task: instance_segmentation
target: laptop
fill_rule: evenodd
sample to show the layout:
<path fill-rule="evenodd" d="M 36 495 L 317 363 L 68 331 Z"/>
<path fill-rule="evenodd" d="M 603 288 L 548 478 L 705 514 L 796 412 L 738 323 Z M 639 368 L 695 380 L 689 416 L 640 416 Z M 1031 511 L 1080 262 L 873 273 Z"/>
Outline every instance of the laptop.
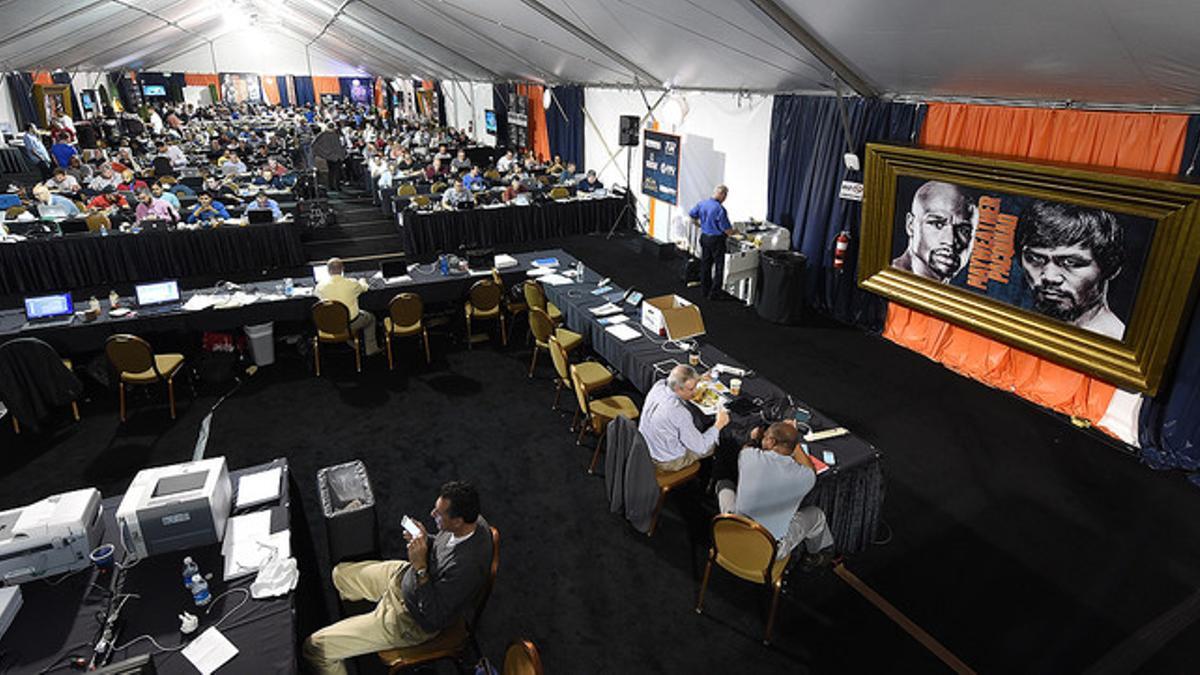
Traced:
<path fill-rule="evenodd" d="M 328 267 L 326 264 L 312 265 L 312 272 L 315 284 L 318 285 L 330 278 L 330 275 L 328 271 Z"/>
<path fill-rule="evenodd" d="M 408 273 L 408 263 L 403 259 L 382 262 L 380 268 L 381 275 L 384 279 L 386 283 L 400 283 L 411 279 Z"/>
<path fill-rule="evenodd" d="M 180 294 L 177 281 L 171 280 L 152 283 L 136 285 L 135 290 L 139 315 L 150 315 L 172 311 L 179 308 Z"/>
<path fill-rule="evenodd" d="M 61 233 L 65 236 L 89 234 L 89 228 L 86 219 L 80 218 L 69 218 L 58 222 Z"/>
<path fill-rule="evenodd" d="M 273 212 L 268 209 L 247 209 L 246 213 L 249 224 L 269 224 L 274 223 L 274 219 Z"/>
<path fill-rule="evenodd" d="M 38 328 L 70 325 L 75 319 L 73 301 L 71 294 L 67 293 L 24 298 L 24 304 L 27 321 L 24 328 Z"/>

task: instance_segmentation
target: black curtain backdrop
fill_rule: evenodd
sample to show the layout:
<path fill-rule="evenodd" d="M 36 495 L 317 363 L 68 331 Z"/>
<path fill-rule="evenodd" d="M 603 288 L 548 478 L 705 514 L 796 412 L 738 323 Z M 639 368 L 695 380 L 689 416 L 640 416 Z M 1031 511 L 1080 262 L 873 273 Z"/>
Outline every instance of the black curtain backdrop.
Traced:
<path fill-rule="evenodd" d="M 183 89 L 186 84 L 185 75 L 181 73 L 166 74 L 159 72 L 142 71 L 138 73 L 138 86 L 151 85 L 160 85 L 164 87 L 167 93 L 167 97 L 170 102 L 178 103 L 183 101 Z M 155 103 L 161 102 L 159 98 Z"/>
<path fill-rule="evenodd" d="M 32 74 L 24 72 L 15 72 L 5 76 L 7 80 L 19 129 L 22 132 L 29 123 L 37 123 L 36 111 L 32 99 Z"/>
<path fill-rule="evenodd" d="M 445 93 L 442 81 L 434 81 L 434 91 L 436 92 L 437 104 L 437 108 L 438 126 L 443 128 L 447 126 L 447 117 L 445 103 Z"/>
<path fill-rule="evenodd" d="M 1139 421 L 1139 436 L 1142 458 L 1150 467 L 1158 469 L 1182 469 L 1188 472 L 1190 481 L 1200 487 L 1200 312 L 1196 305 L 1187 324 L 1175 368 L 1170 380 L 1155 398 L 1146 400 L 1142 408 Z M 1200 172 L 1200 161 L 1196 156 L 1200 149 L 1200 116 L 1192 115 L 1189 120 L 1185 149 L 1181 162 L 1180 174 L 1195 176 Z"/>
<path fill-rule="evenodd" d="M 72 105 L 72 119 L 78 121 L 82 119 L 82 109 L 80 105 L 78 94 L 73 84 L 70 73 L 64 72 L 55 72 L 51 74 L 52 81 L 57 84 L 70 86 L 70 93 Z"/>
<path fill-rule="evenodd" d="M 509 93 L 513 85 L 507 84 L 493 84 L 493 107 L 496 117 L 496 147 L 502 149 L 509 147 L 509 137 L 507 116 Z"/>
<path fill-rule="evenodd" d="M 843 180 L 863 181 L 862 171 L 849 172 L 842 161 L 846 150 L 837 97 L 787 95 L 774 98 L 768 162 L 768 220 L 792 231 L 792 248 L 807 255 L 806 290 L 808 304 L 840 319 L 875 330 L 882 329 L 884 301 L 879 296 L 860 290 L 855 283 L 862 203 L 838 198 L 839 187 Z M 924 106 L 855 98 L 844 100 L 856 154 L 864 160 L 865 143 L 878 141 L 911 142 L 917 139 L 924 113 Z M 850 233 L 851 241 L 842 272 L 833 270 L 834 240 L 843 229 Z"/>
<path fill-rule="evenodd" d="M 547 128 L 551 153 L 560 155 L 564 162 L 574 162 L 580 170 L 584 169 L 585 155 L 584 146 L 585 136 L 583 108 L 584 102 L 584 91 L 582 87 L 571 85 L 553 87 L 553 94 L 558 104 L 553 103 L 546 113 Z"/>

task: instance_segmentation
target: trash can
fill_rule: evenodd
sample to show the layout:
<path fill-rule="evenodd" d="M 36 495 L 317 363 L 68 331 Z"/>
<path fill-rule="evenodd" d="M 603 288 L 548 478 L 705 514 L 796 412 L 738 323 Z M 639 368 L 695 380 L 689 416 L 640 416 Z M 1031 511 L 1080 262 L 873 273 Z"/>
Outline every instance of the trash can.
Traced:
<path fill-rule="evenodd" d="M 331 564 L 348 561 L 378 559 L 379 555 L 378 526 L 375 502 L 365 466 L 360 459 L 320 469 L 317 474 L 317 484 L 326 526 Z"/>
<path fill-rule="evenodd" d="M 756 303 L 756 311 L 761 318 L 780 324 L 797 324 L 802 320 L 804 312 L 804 279 L 807 260 L 804 254 L 793 251 L 764 251 L 760 254 L 758 280 L 758 295 Z"/>
<path fill-rule="evenodd" d="M 244 329 L 249 341 L 250 350 L 256 365 L 260 367 L 272 365 L 275 359 L 273 333 L 273 322 L 268 322 L 263 324 L 247 325 Z"/>

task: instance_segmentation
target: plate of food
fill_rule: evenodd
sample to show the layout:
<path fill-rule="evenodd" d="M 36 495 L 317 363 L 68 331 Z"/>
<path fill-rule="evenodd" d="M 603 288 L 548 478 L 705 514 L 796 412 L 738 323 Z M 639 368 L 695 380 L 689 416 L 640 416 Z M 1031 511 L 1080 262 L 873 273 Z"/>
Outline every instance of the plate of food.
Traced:
<path fill-rule="evenodd" d="M 728 402 L 726 394 L 728 390 L 722 383 L 702 380 L 697 386 L 691 402 L 707 415 L 715 415 L 719 408 Z"/>

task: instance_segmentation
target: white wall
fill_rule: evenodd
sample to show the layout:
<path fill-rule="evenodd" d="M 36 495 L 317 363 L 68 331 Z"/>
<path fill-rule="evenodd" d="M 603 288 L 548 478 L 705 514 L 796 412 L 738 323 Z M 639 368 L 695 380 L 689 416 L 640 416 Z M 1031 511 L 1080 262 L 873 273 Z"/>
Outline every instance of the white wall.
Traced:
<path fill-rule="evenodd" d="M 16 114 L 12 104 L 9 86 L 6 78 L 0 78 L 0 122 L 4 122 L 10 124 L 14 130 L 19 130 Z"/>
<path fill-rule="evenodd" d="M 491 83 L 469 82 L 459 82 L 446 80 L 441 83 L 445 99 L 448 126 L 465 129 L 470 126 L 472 130 L 472 138 L 481 145 L 495 146 L 496 137 L 486 133 L 485 110 L 492 109 L 493 99 Z"/>
<path fill-rule="evenodd" d="M 204 44 L 172 59 L 143 69 L 152 71 L 206 73 L 221 72 L 238 72 L 277 75 L 283 74 L 309 75 L 309 65 L 303 43 L 281 35 L 257 30 L 245 30 L 224 35 L 213 42 L 216 61 L 215 69 L 208 45 Z M 369 76 L 368 72 L 355 65 L 342 63 L 320 51 L 310 49 L 312 74 L 327 76 Z"/>
<path fill-rule="evenodd" d="M 641 217 L 648 219 L 653 208 L 655 238 L 672 240 L 671 223 L 686 212 L 697 202 L 709 196 L 714 186 L 724 182 L 730 189 L 725 205 L 732 220 L 765 219 L 767 204 L 767 162 L 772 102 L 771 96 L 751 96 L 705 92 L 674 92 L 655 111 L 659 131 L 680 134 L 679 206 L 674 206 L 641 196 L 641 147 L 632 148 L 630 184 L 639 197 Z M 648 108 L 637 90 L 586 88 L 585 107 L 591 120 L 586 119 L 585 145 L 586 169 L 595 169 L 605 186 L 626 185 L 626 149 L 618 146 L 619 118 L 622 114 L 644 116 Z M 657 100 L 659 92 L 646 92 L 651 105 Z M 615 158 L 610 159 L 609 151 L 616 151 Z"/>

